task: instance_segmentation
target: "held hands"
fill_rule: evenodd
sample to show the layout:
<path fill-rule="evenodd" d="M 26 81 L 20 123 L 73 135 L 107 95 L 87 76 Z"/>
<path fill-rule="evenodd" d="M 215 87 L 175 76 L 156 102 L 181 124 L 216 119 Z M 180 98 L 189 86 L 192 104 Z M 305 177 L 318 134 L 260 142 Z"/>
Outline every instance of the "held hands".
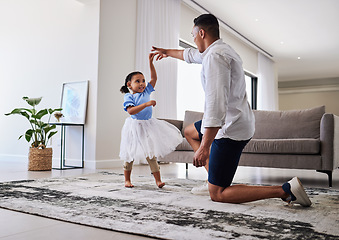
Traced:
<path fill-rule="evenodd" d="M 150 50 L 154 53 L 150 53 L 155 55 L 152 57 L 157 56 L 156 59 L 156 61 L 160 60 L 169 56 L 166 53 L 166 49 L 160 48 L 153 46 L 152 45 L 152 50 Z"/>

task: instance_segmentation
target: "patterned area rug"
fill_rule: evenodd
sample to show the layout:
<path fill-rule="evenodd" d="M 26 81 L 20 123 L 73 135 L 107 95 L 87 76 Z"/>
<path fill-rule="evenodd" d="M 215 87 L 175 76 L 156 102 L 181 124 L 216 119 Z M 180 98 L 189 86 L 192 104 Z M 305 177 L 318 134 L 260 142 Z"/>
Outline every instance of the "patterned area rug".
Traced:
<path fill-rule="evenodd" d="M 133 183 L 136 188 L 130 189 L 123 187 L 124 176 L 120 174 L 105 172 L 69 178 L 56 178 L 0 183 L 0 207 L 13 210 L 90 226 L 165 239 L 307 239 L 339 239 L 339 191 L 326 189 L 306 189 L 313 204 L 310 208 L 304 208 L 298 205 L 291 206 L 278 199 L 272 199 L 243 204 L 228 204 L 212 202 L 208 196 L 197 196 L 190 193 L 192 187 L 202 184 L 202 181 L 183 179 L 163 179 L 167 185 L 162 189 L 157 188 L 152 177 L 132 176 Z"/>

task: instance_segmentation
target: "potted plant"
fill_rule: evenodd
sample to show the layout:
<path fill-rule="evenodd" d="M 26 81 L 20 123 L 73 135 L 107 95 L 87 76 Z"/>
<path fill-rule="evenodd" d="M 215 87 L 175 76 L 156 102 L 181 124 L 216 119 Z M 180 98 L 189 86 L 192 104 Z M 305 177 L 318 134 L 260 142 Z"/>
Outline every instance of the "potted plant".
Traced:
<path fill-rule="evenodd" d="M 61 108 L 57 109 L 46 109 L 36 110 L 36 106 L 41 102 L 42 97 L 38 98 L 34 98 L 22 97 L 32 108 L 31 109 L 23 108 L 17 108 L 8 113 L 4 115 L 8 116 L 9 115 L 18 114 L 24 117 L 29 121 L 30 127 L 25 133 L 18 138 L 20 139 L 24 136 L 28 143 L 30 143 L 29 158 L 28 170 L 33 171 L 51 170 L 52 166 L 52 148 L 46 148 L 47 145 L 52 136 L 58 132 L 55 131 L 56 125 L 49 124 L 52 113 L 63 110 Z M 42 121 L 42 118 L 47 115 L 49 116 L 47 123 Z"/>

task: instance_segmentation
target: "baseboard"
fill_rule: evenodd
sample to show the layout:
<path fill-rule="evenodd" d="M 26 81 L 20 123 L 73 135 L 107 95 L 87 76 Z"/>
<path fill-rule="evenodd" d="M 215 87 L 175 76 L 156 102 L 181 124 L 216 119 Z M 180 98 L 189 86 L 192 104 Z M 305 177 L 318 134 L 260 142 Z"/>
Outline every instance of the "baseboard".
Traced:
<path fill-rule="evenodd" d="M 109 159 L 105 160 L 85 160 L 84 163 L 84 168 L 93 169 L 105 169 L 110 168 L 121 167 L 121 169 L 123 165 L 123 161 L 119 159 Z M 81 161 L 78 160 L 80 159 L 67 159 L 66 161 L 66 165 L 73 166 L 81 166 Z M 53 167 L 56 163 L 58 167 L 60 164 L 60 158 L 58 159 L 54 159 L 53 157 Z"/>
<path fill-rule="evenodd" d="M 4 162 L 8 162 L 23 163 L 28 163 L 28 155 L 20 155 L 4 154 L 0 154 L 0 161 Z"/>
<path fill-rule="evenodd" d="M 96 169 L 110 168 L 121 167 L 122 169 L 124 161 L 119 159 L 109 159 L 107 160 L 97 160 L 95 161 L 96 165 Z"/>
<path fill-rule="evenodd" d="M 122 169 L 123 164 L 123 160 L 117 159 L 109 159 L 105 160 L 85 160 L 84 164 L 84 168 L 95 169 L 105 169 L 110 168 L 121 167 Z M 28 163 L 28 155 L 16 155 L 4 154 L 0 154 L 0 161 L 4 162 L 23 163 Z M 78 159 L 67 159 L 66 161 L 66 165 L 73 166 L 81 166 L 81 161 Z M 53 167 L 59 167 L 60 163 L 60 158 L 54 158 L 52 159 L 53 163 Z"/>

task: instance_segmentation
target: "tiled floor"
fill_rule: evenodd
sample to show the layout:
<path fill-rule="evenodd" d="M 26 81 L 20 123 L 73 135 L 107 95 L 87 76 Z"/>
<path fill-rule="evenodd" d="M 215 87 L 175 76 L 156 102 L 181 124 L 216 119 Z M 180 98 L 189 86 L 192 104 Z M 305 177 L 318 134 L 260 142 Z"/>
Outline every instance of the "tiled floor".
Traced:
<path fill-rule="evenodd" d="M 79 239 L 86 240 L 99 239 L 103 240 L 110 239 L 122 239 L 126 240 L 145 239 L 150 239 L 150 238 L 89 227 L 79 225 L 21 213 L 13 211 L 5 210 L 0 208 L 0 240 L 37 240 L 46 239 L 50 240 Z M 244 167 L 239 167 L 235 177 L 234 181 L 240 183 L 259 183 L 275 185 L 279 185 L 297 175 L 301 180 L 304 186 L 311 187 L 328 187 L 327 176 L 328 175 L 309 170 L 297 170 L 275 169 Z M 62 170 L 54 170 L 46 172 L 28 172 L 25 164 L 18 162 L 7 162 L 0 159 L 0 182 L 27 179 L 32 179 L 67 176 L 77 176 L 96 172 L 96 170 L 86 169 Z M 186 175 L 185 164 L 161 164 L 161 173 L 163 177 L 201 179 L 206 179 L 207 175 L 203 168 L 198 169 L 191 165 L 189 165 L 188 175 Z M 145 165 L 140 166 L 134 166 L 132 177 L 133 181 L 133 175 L 145 175 L 150 174 L 149 166 Z M 337 168 L 333 175 L 333 189 L 339 189 L 339 171 Z M 121 168 L 113 168 L 105 170 L 123 173 Z"/>

